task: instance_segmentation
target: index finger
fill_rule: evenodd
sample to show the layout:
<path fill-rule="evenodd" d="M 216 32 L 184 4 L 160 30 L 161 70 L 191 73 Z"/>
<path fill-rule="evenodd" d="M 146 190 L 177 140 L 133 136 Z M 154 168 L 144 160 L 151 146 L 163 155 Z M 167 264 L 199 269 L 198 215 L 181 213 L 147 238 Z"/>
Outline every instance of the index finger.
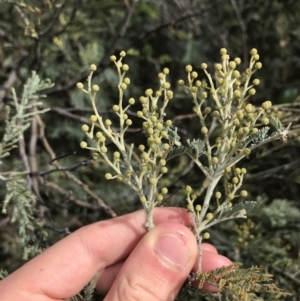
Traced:
<path fill-rule="evenodd" d="M 5 289 L 16 288 L 36 294 L 44 295 L 54 299 L 63 299 L 71 297 L 78 293 L 91 279 L 97 272 L 127 257 L 146 232 L 145 225 L 145 212 L 142 210 L 127 215 L 89 225 L 78 230 L 54 245 L 19 269 L 2 281 Z M 154 217 L 155 224 L 168 222 L 181 223 L 187 225 L 191 225 L 190 217 L 185 209 L 177 208 L 155 208 Z"/>

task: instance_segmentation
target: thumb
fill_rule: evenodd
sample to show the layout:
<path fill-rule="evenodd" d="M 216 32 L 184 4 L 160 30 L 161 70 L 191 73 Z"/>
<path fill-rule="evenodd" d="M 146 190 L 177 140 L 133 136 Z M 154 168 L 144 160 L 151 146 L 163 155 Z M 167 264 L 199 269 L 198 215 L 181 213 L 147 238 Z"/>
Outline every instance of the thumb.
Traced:
<path fill-rule="evenodd" d="M 149 231 L 141 240 L 124 263 L 104 301 L 127 301 L 142 300 L 161 301 L 174 300 L 177 294 L 190 272 L 195 262 L 198 251 L 195 238 L 190 230 L 181 224 L 162 224 L 158 225 Z"/>

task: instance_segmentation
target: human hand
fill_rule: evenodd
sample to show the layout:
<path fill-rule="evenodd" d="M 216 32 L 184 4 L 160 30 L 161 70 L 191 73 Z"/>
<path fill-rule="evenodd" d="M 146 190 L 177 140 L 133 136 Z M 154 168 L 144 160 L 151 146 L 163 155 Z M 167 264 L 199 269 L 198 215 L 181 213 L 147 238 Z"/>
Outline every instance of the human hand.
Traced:
<path fill-rule="evenodd" d="M 190 218 L 186 210 L 178 208 L 156 208 L 154 216 L 156 226 L 148 232 L 144 228 L 145 216 L 144 210 L 83 227 L 57 243 L 30 261 L 0 282 L 0 300 L 5 301 L 55 301 L 67 299 L 77 294 L 91 279 L 99 271 L 97 288 L 100 292 L 107 293 L 105 300 L 121 301 L 146 300 L 156 301 L 174 300 L 179 290 L 191 271 L 196 265 L 198 254 L 198 249 L 195 238 L 191 231 L 186 227 L 191 225 Z M 207 272 L 211 271 L 218 267 L 231 264 L 230 260 L 218 254 L 215 248 L 208 244 L 203 244 L 202 269 Z M 205 289 L 212 289 L 208 285 Z"/>

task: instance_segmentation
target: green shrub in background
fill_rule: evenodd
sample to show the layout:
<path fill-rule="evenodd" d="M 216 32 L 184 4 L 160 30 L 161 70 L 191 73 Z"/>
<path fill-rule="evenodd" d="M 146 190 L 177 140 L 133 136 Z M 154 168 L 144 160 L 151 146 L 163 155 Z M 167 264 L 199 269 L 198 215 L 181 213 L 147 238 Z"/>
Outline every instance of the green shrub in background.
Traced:
<path fill-rule="evenodd" d="M 1 202 L 6 211 L 1 214 L 0 224 L 2 268 L 10 272 L 23 263 L 22 257 L 30 257 L 82 225 L 135 210 L 141 207 L 140 196 L 132 197 L 131 188 L 120 182 L 107 182 L 105 177 L 115 176 L 111 169 L 100 160 L 102 154 L 93 150 L 90 157 L 88 151 L 78 149 L 78 143 L 84 140 L 94 147 L 78 123 L 90 126 L 89 117 L 94 113 L 88 95 L 75 88 L 77 82 L 84 82 L 90 72 L 86 67 L 95 62 L 97 69 L 93 75 L 93 84 L 102 87 L 97 94 L 96 106 L 100 116 L 111 121 L 112 132 L 117 132 L 119 119 L 112 105 L 119 103 L 116 88 L 120 80 L 109 62 L 110 56 L 119 53 L 122 48 L 127 50 L 126 62 L 131 67 L 126 76 L 131 79 L 124 92 L 124 110 L 131 96 L 137 97 L 126 113 L 131 121 L 124 137 L 129 153 L 131 144 L 142 145 L 148 150 L 147 138 L 141 133 L 149 129 L 143 126 L 139 111 L 143 112 L 144 106 L 138 98 L 141 94 L 151 102 L 156 94 L 149 95 L 149 87 L 160 89 L 161 83 L 156 74 L 161 70 L 171 88 L 165 87 L 163 94 L 172 89 L 173 97 L 166 107 L 167 119 L 173 121 L 163 142 L 172 145 L 174 155 L 185 154 L 166 161 L 167 174 L 161 177 L 153 193 L 158 206 L 186 206 L 186 197 L 193 203 L 192 215 L 199 227 L 198 236 L 202 237 L 204 227 L 215 221 L 224 209 L 221 205 L 225 202 L 229 215 L 235 207 L 238 214 L 243 208 L 234 205 L 239 201 L 257 200 L 257 204 L 247 211 L 248 221 L 232 219 L 209 229 L 210 241 L 225 255 L 237 262 L 242 262 L 244 267 L 259 266 L 264 274 L 273 274 L 273 284 L 291 295 L 280 295 L 265 293 L 249 293 L 250 300 L 299 300 L 299 173 L 297 167 L 299 163 L 299 82 L 298 33 L 299 7 L 295 1 L 273 1 L 271 6 L 265 2 L 243 4 L 235 1 L 193 1 L 171 2 L 141 1 L 123 4 L 119 1 L 70 1 L 61 5 L 47 1 L 1 1 L 0 30 L 0 96 L 3 144 L 9 132 L 19 147 L 10 151 L 10 156 L 1 159 Z M 222 142 L 221 116 L 212 117 L 213 112 L 220 109 L 211 98 L 209 90 L 211 83 L 203 78 L 200 63 L 206 61 L 213 78 L 218 75 L 218 49 L 224 45 L 234 57 L 242 56 L 242 65 L 234 69 L 241 72 L 245 70 L 252 45 L 260 49 L 260 57 L 264 67 L 259 71 L 260 85 L 250 88 L 258 91 L 250 100 L 256 113 L 267 98 L 273 100 L 272 107 L 264 110 L 256 128 L 263 129 L 262 118 L 269 118 L 269 132 L 260 131 L 264 136 L 248 143 L 257 143 L 276 132 L 280 133 L 292 121 L 288 138 L 263 145 L 226 173 L 215 189 L 210 208 L 203 210 L 203 202 L 208 187 L 207 176 L 214 169 L 215 155 L 201 154 L 200 150 L 207 151 L 207 144 L 203 149 L 201 142 L 208 143 L 217 152 L 217 144 Z M 211 300 L 216 298 L 193 289 L 187 284 L 177 300 Z M 203 101 L 202 109 L 211 108 L 210 112 L 202 116 L 205 124 L 200 126 L 202 110 L 193 112 L 193 101 Z M 246 199 L 234 198 L 232 202 L 226 199 L 233 188 L 238 196 L 244 190 L 248 192 Z M 31 70 L 35 70 L 43 78 L 50 78 L 57 84 L 52 88 L 49 82 L 41 82 L 36 75 L 31 76 Z M 22 93 L 24 83 L 33 91 L 27 98 L 28 103 L 18 107 L 26 97 Z M 142 151 L 132 148 L 133 159 L 148 161 L 140 156 Z M 113 154 L 118 151 L 111 143 L 106 154 L 114 162 Z M 92 299 L 92 285 L 83 292 L 86 300 Z M 186 77 L 190 80 L 183 79 L 185 87 L 175 88 L 177 79 Z M 39 104 L 38 90 L 47 88 L 40 93 L 49 96 Z M 152 187 L 143 187 L 147 203 Z M 248 128 L 243 123 L 248 117 L 239 121 L 235 128 Z M 193 70 L 184 74 L 185 65 L 193 63 Z M 10 117 L 5 125 L 6 116 L 5 106 L 10 107 Z M 205 168 L 199 169 L 196 156 L 198 150 L 200 155 L 199 161 Z M 127 167 L 120 164 L 120 171 L 126 175 Z M 132 165 L 134 172 L 139 173 L 139 164 Z M 18 97 L 9 90 L 13 85 L 16 89 Z M 228 300 L 237 298 L 223 292 Z M 236 111 L 237 102 L 228 104 Z M 219 77 L 213 85 L 222 85 Z M 244 185 L 240 190 L 236 189 L 241 183 L 242 177 Z M 213 219 L 208 219 L 206 213 L 212 213 Z M 26 123 L 31 128 L 24 131 Z M 38 114 L 50 108 L 46 114 Z M 148 173 L 143 179 L 151 179 Z"/>

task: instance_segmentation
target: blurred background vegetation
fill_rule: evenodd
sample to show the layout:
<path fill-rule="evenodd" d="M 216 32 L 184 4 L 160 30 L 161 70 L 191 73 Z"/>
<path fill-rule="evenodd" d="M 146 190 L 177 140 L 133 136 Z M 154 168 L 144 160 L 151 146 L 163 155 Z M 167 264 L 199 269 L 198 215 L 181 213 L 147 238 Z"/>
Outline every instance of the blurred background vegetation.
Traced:
<path fill-rule="evenodd" d="M 15 86 L 18 96 L 22 94 L 23 85 L 34 69 L 41 78 L 49 78 L 56 85 L 42 92 L 47 95 L 43 105 L 51 111 L 33 119 L 31 126 L 24 134 L 24 144 L 20 144 L 2 164 L 1 173 L 26 170 L 30 175 L 25 177 L 27 188 L 34 193 L 37 199 L 33 216 L 37 223 L 31 229 L 32 239 L 25 243 L 43 249 L 82 226 L 97 221 L 134 211 L 140 208 L 139 201 L 128 188 L 118 183 L 105 181 L 104 175 L 108 168 L 100 162 L 93 161 L 88 151 L 80 149 L 79 143 L 85 138 L 80 126 L 87 121 L 92 112 L 88 99 L 75 86 L 78 81 L 84 82 L 89 72 L 89 64 L 95 64 L 99 67 L 93 80 L 100 85 L 98 100 L 98 109 L 101 114 L 113 118 L 111 107 L 117 99 L 117 74 L 108 57 L 125 49 L 127 53 L 125 60 L 130 67 L 131 84 L 127 92 L 131 97 L 139 98 L 146 88 L 155 88 L 158 84 L 157 73 L 164 67 L 170 68 L 170 81 L 176 96 L 169 107 L 170 117 L 184 141 L 189 138 L 198 137 L 200 128 L 196 115 L 191 114 L 192 102 L 184 90 L 176 87 L 177 80 L 185 77 L 184 66 L 191 63 L 203 79 L 200 63 L 206 62 L 211 70 L 214 63 L 219 60 L 219 49 L 225 46 L 232 57 L 240 57 L 244 63 L 242 69 L 246 68 L 251 47 L 258 49 L 263 67 L 256 75 L 260 80 L 256 95 L 252 99 L 252 104 L 259 105 L 269 98 L 275 105 L 273 110 L 285 126 L 292 122 L 292 129 L 287 140 L 268 145 L 255 152 L 239 165 L 248 169 L 243 188 L 249 192 L 249 200 L 257 200 L 259 205 L 251 211 L 249 220 L 225 223 L 211 230 L 211 241 L 221 253 L 236 261 L 242 262 L 245 266 L 258 265 L 266 272 L 274 274 L 274 282 L 292 295 L 278 298 L 282 300 L 300 300 L 300 141 L 299 136 L 300 98 L 300 3 L 296 0 L 259 0 L 255 1 L 237 0 L 104 0 L 0 0 L 0 135 L 4 134 L 6 116 L 4 108 L 7 104 L 14 113 L 11 88 Z M 23 263 L 24 240 L 20 238 L 19 229 L 22 219 L 12 223 L 11 217 L 18 204 L 18 200 L 12 200 L 6 214 L 0 214 L 0 250 L 1 268 L 11 272 Z M 182 189 L 187 184 L 200 189 L 204 178 L 185 156 L 172 162 L 172 168 L 164 182 L 169 188 L 169 195 L 163 206 L 186 206 Z M 128 143 L 138 143 L 143 140 L 138 123 L 128 137 Z M 274 300 L 276 296 L 257 294 L 252 300 Z M 5 198 L 6 184 L 3 180 L 0 184 L 1 203 Z M 131 117 L 135 119 L 134 109 Z"/>

